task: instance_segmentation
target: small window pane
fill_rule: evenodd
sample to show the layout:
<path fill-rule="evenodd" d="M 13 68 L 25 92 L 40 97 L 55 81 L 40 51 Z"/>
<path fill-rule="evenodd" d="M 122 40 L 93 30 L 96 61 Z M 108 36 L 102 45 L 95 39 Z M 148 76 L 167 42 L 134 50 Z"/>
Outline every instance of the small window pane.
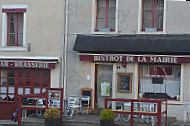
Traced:
<path fill-rule="evenodd" d="M 26 71 L 25 74 L 25 78 L 30 78 L 30 71 Z"/>
<path fill-rule="evenodd" d="M 6 95 L 4 94 L 0 94 L 0 101 L 6 101 Z"/>
<path fill-rule="evenodd" d="M 144 0 L 144 6 L 152 6 L 152 0 Z"/>
<path fill-rule="evenodd" d="M 1 81 L 1 85 L 7 85 L 7 78 L 2 78 Z"/>
<path fill-rule="evenodd" d="M 45 87 L 49 87 L 49 79 L 46 79 L 42 81 L 42 86 Z"/>
<path fill-rule="evenodd" d="M 18 93 L 19 95 L 23 95 L 23 88 L 18 88 Z"/>
<path fill-rule="evenodd" d="M 8 77 L 14 77 L 15 75 L 15 74 L 14 70 L 9 70 L 8 73 Z"/>
<path fill-rule="evenodd" d="M 98 7 L 106 7 L 106 0 L 98 0 Z"/>
<path fill-rule="evenodd" d="M 30 79 L 25 79 L 25 86 L 31 86 L 31 82 Z"/>
<path fill-rule="evenodd" d="M 15 79 L 13 78 L 9 78 L 8 81 L 8 85 L 14 85 L 15 83 Z"/>
<path fill-rule="evenodd" d="M 24 75 L 23 71 L 19 71 L 18 73 L 18 77 L 19 79 L 23 79 Z"/>
<path fill-rule="evenodd" d="M 7 21 L 14 22 L 16 18 L 16 15 L 13 13 L 8 13 L 9 20 Z"/>
<path fill-rule="evenodd" d="M 1 73 L 1 78 L 6 78 L 7 76 L 7 71 L 6 70 L 2 70 Z"/>
<path fill-rule="evenodd" d="M 109 18 L 114 18 L 115 20 L 115 8 L 109 8 Z"/>
<path fill-rule="evenodd" d="M 25 88 L 25 94 L 30 94 L 30 88 Z"/>
<path fill-rule="evenodd" d="M 108 27 L 112 30 L 116 29 L 115 28 L 115 19 L 109 19 L 108 22 Z"/>
<path fill-rule="evenodd" d="M 7 93 L 7 88 L 5 87 L 1 87 L 1 93 Z"/>
<path fill-rule="evenodd" d="M 97 13 L 98 18 L 105 18 L 106 16 L 106 8 L 98 8 L 98 15 Z"/>
<path fill-rule="evenodd" d="M 14 87 L 8 87 L 8 93 L 14 93 L 15 91 L 14 92 Z"/>
<path fill-rule="evenodd" d="M 42 72 L 42 78 L 44 79 L 45 78 L 49 78 L 50 76 L 50 72 L 48 71 L 44 71 L 46 72 Z"/>
<path fill-rule="evenodd" d="M 8 95 L 8 101 L 14 101 L 14 95 Z"/>
<path fill-rule="evenodd" d="M 109 0 L 109 7 L 116 7 L 116 0 Z"/>
<path fill-rule="evenodd" d="M 105 28 L 105 19 L 97 19 L 97 28 L 98 30 L 104 28 Z"/>
<path fill-rule="evenodd" d="M 39 94 L 40 92 L 40 88 L 34 88 L 34 94 Z"/>
<path fill-rule="evenodd" d="M 42 91 L 42 93 L 46 92 L 46 88 L 43 88 Z"/>

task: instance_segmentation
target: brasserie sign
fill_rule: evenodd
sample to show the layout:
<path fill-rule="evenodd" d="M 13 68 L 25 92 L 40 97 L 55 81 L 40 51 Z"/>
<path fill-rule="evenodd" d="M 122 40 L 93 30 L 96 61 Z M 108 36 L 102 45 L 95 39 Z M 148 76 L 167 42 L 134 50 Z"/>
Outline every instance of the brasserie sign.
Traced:
<path fill-rule="evenodd" d="M 179 57 L 175 56 L 177 57 L 167 56 L 137 56 L 115 55 L 80 55 L 80 61 L 84 61 L 101 62 L 131 62 L 148 63 L 190 63 L 190 57 Z"/>
<path fill-rule="evenodd" d="M 54 69 L 55 67 L 55 63 L 40 61 L 13 61 L 15 60 L 11 61 L 6 61 L 0 60 L 0 67 L 4 67 L 17 68 L 34 68 L 49 69 Z"/>

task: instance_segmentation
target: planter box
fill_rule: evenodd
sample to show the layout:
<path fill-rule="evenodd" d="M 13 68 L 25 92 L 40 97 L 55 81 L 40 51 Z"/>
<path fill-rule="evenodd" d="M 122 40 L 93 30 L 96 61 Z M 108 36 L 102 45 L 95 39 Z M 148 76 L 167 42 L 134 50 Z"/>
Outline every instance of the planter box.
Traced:
<path fill-rule="evenodd" d="M 108 119 L 110 120 L 100 120 L 100 126 L 114 126 L 114 120 L 112 119 Z"/>
<path fill-rule="evenodd" d="M 45 119 L 46 123 L 45 121 L 46 126 L 60 126 L 60 119 Z"/>
<path fill-rule="evenodd" d="M 111 29 L 109 28 L 102 28 L 104 29 L 99 29 L 100 32 L 110 32 Z"/>
<path fill-rule="evenodd" d="M 148 32 L 157 32 L 157 28 L 145 28 L 145 31 Z"/>

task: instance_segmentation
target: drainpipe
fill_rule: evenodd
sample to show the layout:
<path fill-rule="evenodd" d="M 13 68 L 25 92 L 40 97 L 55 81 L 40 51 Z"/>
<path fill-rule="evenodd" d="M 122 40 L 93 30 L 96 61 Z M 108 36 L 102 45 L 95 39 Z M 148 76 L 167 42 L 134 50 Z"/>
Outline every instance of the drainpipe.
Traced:
<path fill-rule="evenodd" d="M 62 75 L 63 73 L 62 78 L 63 86 L 62 86 L 64 89 L 64 97 L 66 96 L 67 92 L 67 52 L 68 36 L 68 0 L 64 0 L 64 4 L 63 15 L 64 13 L 63 20 L 63 44 L 62 59 Z"/>

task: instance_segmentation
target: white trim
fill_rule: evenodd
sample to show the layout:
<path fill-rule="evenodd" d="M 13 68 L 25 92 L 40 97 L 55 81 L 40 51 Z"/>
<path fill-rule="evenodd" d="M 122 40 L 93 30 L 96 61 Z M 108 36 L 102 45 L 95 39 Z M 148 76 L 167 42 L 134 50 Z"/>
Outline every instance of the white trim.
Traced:
<path fill-rule="evenodd" d="M 58 57 L 47 57 L 33 56 L 34 57 L 26 56 L 1 56 L 0 59 L 25 59 L 28 60 L 28 59 L 32 60 L 30 59 L 35 60 L 58 60 L 59 62 L 60 58 Z"/>
<path fill-rule="evenodd" d="M 151 32 L 139 31 L 141 32 L 137 32 L 137 34 L 157 34 L 155 35 L 162 34 L 167 34 L 163 31 L 153 32 Z"/>
<path fill-rule="evenodd" d="M 166 10 L 167 12 L 166 8 L 167 8 L 166 0 L 164 0 L 164 8 L 163 21 L 163 32 L 166 33 Z"/>
<path fill-rule="evenodd" d="M 23 47 L 26 47 L 26 13 L 23 13 L 23 19 L 24 17 L 23 21 L 24 19 L 23 26 Z"/>
<path fill-rule="evenodd" d="M 185 77 L 184 76 L 185 72 L 185 68 L 184 64 L 181 64 L 181 78 L 180 91 L 180 102 L 183 102 L 184 101 L 183 96 L 183 90 L 184 86 L 183 88 L 184 85 L 184 81 L 185 83 L 184 79 Z"/>
<path fill-rule="evenodd" d="M 138 32 L 137 33 L 141 32 L 142 22 L 142 12 L 141 14 L 142 10 L 142 0 L 139 0 L 139 3 L 138 10 L 139 8 L 138 13 Z"/>
<path fill-rule="evenodd" d="M 6 46 L 7 38 L 7 26 L 6 28 L 7 24 L 7 14 L 6 13 L 2 13 L 2 41 L 1 46 L 3 46 L 1 47 Z"/>
<path fill-rule="evenodd" d="M 119 0 L 116 0 L 116 4 L 115 17 L 115 31 L 111 32 L 113 31 L 107 32 L 103 32 L 95 31 L 96 25 L 96 16 L 97 10 L 96 12 L 97 8 L 97 0 L 92 0 L 92 21 L 91 34 L 118 34 L 118 31 L 119 27 L 118 29 L 119 23 L 118 18 L 119 20 L 119 13 L 118 15 L 119 9 Z"/>
<path fill-rule="evenodd" d="M 8 9 L 12 9 L 25 8 L 26 8 L 27 10 L 28 6 L 24 4 L 16 4 L 12 5 L 2 5 L 2 9 L 6 9 L 4 8 Z"/>
<path fill-rule="evenodd" d="M 114 32 L 100 32 L 94 31 L 90 33 L 92 34 L 96 34 L 100 35 L 105 34 L 114 34 L 118 35 L 118 32 L 112 31 Z"/>
<path fill-rule="evenodd" d="M 139 4 L 138 8 L 139 6 L 138 15 L 138 30 L 137 34 L 166 34 L 166 0 L 164 0 L 164 7 L 163 22 L 163 31 L 153 32 L 146 32 L 141 30 L 142 28 L 142 0 L 139 0 Z"/>
<path fill-rule="evenodd" d="M 15 51 L 27 51 L 27 48 L 25 47 L 14 47 L 6 46 L 2 46 L 0 49 L 0 51 L 10 51 L 8 52 Z"/>
<path fill-rule="evenodd" d="M 22 47 L 14 46 L 7 46 L 7 26 L 6 28 L 7 24 L 7 13 L 2 13 L 2 39 L 0 51 L 27 51 L 26 42 L 26 16 L 27 18 L 25 11 L 23 14 L 23 45 Z M 10 9 L 27 8 L 27 5 L 17 4 L 13 5 L 2 5 L 2 9 Z"/>
<path fill-rule="evenodd" d="M 134 81 L 133 79 L 132 84 L 132 90 L 134 90 L 134 98 L 137 99 L 138 97 L 138 93 L 139 87 L 138 89 L 139 85 L 138 87 L 139 82 L 138 84 L 139 80 L 139 77 L 138 79 L 139 74 L 138 71 L 138 67 L 139 63 L 135 63 L 134 66 L 135 64 L 135 72 L 133 74 Z"/>
<path fill-rule="evenodd" d="M 94 86 L 95 88 L 95 63 L 91 63 L 91 87 L 93 90 L 93 92 L 94 94 L 92 95 L 95 96 L 95 91 Z M 93 102 L 92 107 L 94 110 L 94 97 L 93 97 L 92 101 L 93 100 L 92 104 Z"/>
<path fill-rule="evenodd" d="M 119 27 L 119 0 L 116 0 L 116 5 L 115 18 L 115 32 L 118 33 Z"/>
<path fill-rule="evenodd" d="M 115 63 L 113 63 L 113 69 L 112 73 L 113 71 L 112 78 L 112 98 L 116 98 L 116 94 L 117 90 L 115 89 L 117 89 L 116 76 L 117 73 L 116 72 L 117 64 Z"/>
<path fill-rule="evenodd" d="M 96 25 L 96 2 L 97 4 L 96 0 L 92 0 L 92 22 L 91 33 L 94 33 Z"/>

